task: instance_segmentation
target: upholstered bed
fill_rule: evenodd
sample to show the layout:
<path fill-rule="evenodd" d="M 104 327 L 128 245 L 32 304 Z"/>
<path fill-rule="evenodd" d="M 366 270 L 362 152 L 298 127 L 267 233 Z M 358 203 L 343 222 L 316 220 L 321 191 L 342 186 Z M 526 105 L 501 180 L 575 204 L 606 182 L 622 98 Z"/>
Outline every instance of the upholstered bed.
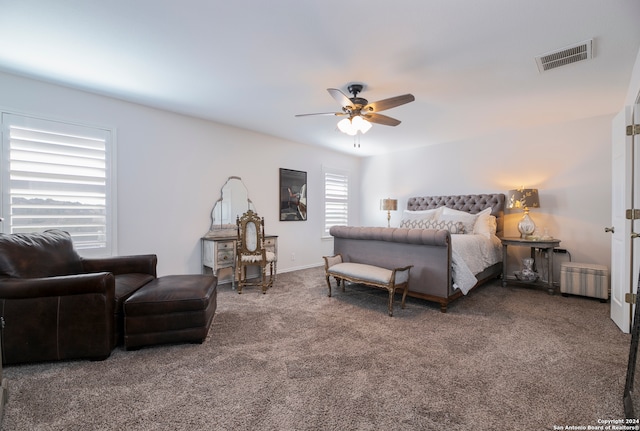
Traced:
<path fill-rule="evenodd" d="M 335 226 L 329 231 L 334 238 L 334 254 L 341 254 L 344 262 L 358 262 L 390 269 L 396 267 L 412 265 L 410 276 L 408 296 L 415 297 L 440 303 L 441 312 L 446 312 L 448 304 L 474 288 L 500 275 L 502 270 L 500 238 L 503 234 L 505 194 L 478 194 L 468 195 L 413 197 L 407 201 L 407 210 L 402 213 L 401 228 Z"/>

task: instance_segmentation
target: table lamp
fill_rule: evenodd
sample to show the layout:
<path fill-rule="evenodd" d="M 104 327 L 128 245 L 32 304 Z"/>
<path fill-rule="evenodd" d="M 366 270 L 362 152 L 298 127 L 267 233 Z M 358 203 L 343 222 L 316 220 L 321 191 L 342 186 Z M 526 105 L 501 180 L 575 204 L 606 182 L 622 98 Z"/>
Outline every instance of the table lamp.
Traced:
<path fill-rule="evenodd" d="M 389 198 L 385 199 L 381 199 L 380 204 L 380 209 L 382 210 L 386 210 L 387 212 L 388 227 L 390 227 L 390 217 L 391 219 L 390 211 L 396 211 L 397 209 L 397 199 L 392 199 Z"/>
<path fill-rule="evenodd" d="M 521 189 L 510 190 L 508 193 L 508 197 L 507 208 L 511 209 L 516 208 L 521 208 L 525 211 L 523 217 L 518 224 L 518 229 L 523 239 L 533 234 L 536 227 L 534 222 L 529 215 L 529 208 L 540 208 L 538 193 L 538 189 L 529 189 L 519 188 Z"/>

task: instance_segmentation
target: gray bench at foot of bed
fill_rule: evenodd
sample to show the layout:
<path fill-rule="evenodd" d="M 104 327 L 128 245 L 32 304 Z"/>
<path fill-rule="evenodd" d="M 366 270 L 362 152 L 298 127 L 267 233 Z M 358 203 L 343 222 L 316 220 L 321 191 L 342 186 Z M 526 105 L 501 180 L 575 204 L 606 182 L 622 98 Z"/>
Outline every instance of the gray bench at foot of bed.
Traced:
<path fill-rule="evenodd" d="M 401 268 L 387 269 L 371 265 L 351 262 L 343 262 L 340 254 L 333 256 L 324 256 L 326 281 L 329 289 L 328 296 L 331 297 L 331 290 L 330 277 L 333 276 L 336 280 L 339 287 L 342 281 L 342 290 L 344 291 L 344 282 L 347 281 L 386 289 L 389 291 L 388 309 L 389 316 L 393 316 L 393 305 L 395 290 L 399 288 L 403 288 L 403 293 L 401 307 L 405 309 L 405 300 L 408 289 L 409 275 L 411 265 Z"/>

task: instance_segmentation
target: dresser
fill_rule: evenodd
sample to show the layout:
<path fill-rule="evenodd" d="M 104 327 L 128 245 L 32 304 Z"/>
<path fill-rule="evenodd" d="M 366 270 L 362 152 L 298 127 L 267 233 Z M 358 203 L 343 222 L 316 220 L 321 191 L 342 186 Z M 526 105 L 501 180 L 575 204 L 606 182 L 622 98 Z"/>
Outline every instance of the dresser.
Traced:
<path fill-rule="evenodd" d="M 217 276 L 219 284 L 231 282 L 234 290 L 237 277 L 236 270 L 236 248 L 237 235 L 229 236 L 206 236 L 201 238 L 202 274 L 213 274 Z M 273 252 L 277 257 L 277 235 L 266 235 L 265 236 L 265 246 L 267 250 Z M 220 270 L 229 269 L 226 275 L 220 277 Z M 275 271 L 277 274 L 277 262 Z M 258 276 L 257 271 L 255 276 Z"/>

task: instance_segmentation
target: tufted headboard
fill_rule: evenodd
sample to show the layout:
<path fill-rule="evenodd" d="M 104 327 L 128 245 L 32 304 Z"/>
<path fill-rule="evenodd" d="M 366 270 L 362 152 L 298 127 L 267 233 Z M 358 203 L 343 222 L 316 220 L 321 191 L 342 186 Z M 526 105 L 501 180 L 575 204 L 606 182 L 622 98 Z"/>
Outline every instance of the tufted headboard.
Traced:
<path fill-rule="evenodd" d="M 504 222 L 504 211 L 506 196 L 500 192 L 493 194 L 460 195 L 442 196 L 435 196 L 413 197 L 408 199 L 407 206 L 407 210 L 415 211 L 431 209 L 444 206 L 460 211 L 464 211 L 475 214 L 489 207 L 493 208 L 491 214 L 496 217 L 497 225 L 497 230 L 496 234 L 499 238 L 503 236 Z"/>

